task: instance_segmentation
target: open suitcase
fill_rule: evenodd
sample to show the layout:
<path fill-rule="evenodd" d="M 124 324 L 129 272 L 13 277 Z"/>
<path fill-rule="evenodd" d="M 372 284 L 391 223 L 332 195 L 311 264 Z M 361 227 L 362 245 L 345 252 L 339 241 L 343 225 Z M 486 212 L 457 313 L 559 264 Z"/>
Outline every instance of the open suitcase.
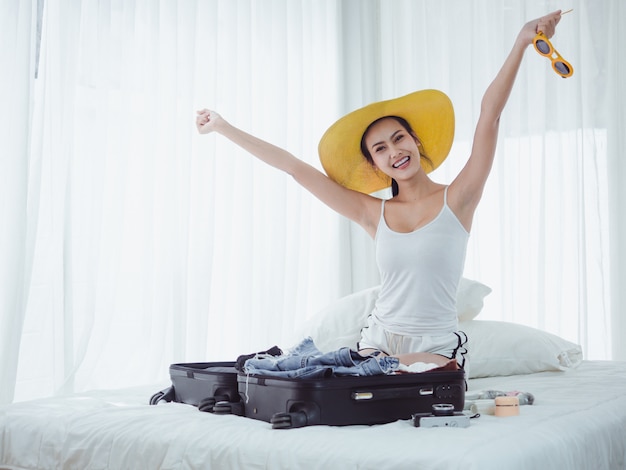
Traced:
<path fill-rule="evenodd" d="M 292 379 L 239 374 L 237 378 L 239 393 L 245 409 L 245 416 L 272 423 L 274 429 L 283 429 L 322 424 L 331 425 L 372 424 L 386 423 L 402 419 L 411 419 L 413 414 L 431 412 L 434 404 L 452 404 L 455 411 L 461 412 L 464 408 L 466 384 L 464 370 L 441 370 L 412 374 L 365 376 L 349 376 L 307 379 L 298 378 Z M 230 403 L 216 403 L 215 413 L 235 412 Z"/>
<path fill-rule="evenodd" d="M 172 401 L 196 406 L 202 411 L 212 412 L 216 403 L 221 402 L 229 403 L 231 407 L 230 413 L 243 415 L 243 409 L 238 391 L 237 372 L 234 362 L 202 362 L 200 363 L 183 363 L 170 365 L 169 371 L 172 385 L 168 388 L 155 393 L 150 400 L 150 405 L 155 405 L 162 401 Z"/>

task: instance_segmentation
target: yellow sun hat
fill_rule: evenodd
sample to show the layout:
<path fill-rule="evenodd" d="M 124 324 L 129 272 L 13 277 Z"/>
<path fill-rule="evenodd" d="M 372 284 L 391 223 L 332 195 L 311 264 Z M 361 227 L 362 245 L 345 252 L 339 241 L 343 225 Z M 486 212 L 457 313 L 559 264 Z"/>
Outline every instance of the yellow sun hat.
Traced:
<path fill-rule="evenodd" d="M 377 170 L 366 160 L 361 151 L 360 144 L 363 133 L 373 121 L 386 116 L 397 116 L 405 119 L 418 136 L 425 154 L 432 162 L 432 168 L 422 160 L 423 168 L 427 173 L 437 168 L 446 158 L 452 145 L 455 123 L 453 106 L 448 96 L 439 90 L 428 89 L 419 91 L 397 98 L 373 103 L 347 114 L 332 125 L 323 135 L 318 146 L 318 151 L 323 168 L 331 179 L 347 188 L 370 194 L 391 186 L 391 178 Z"/>

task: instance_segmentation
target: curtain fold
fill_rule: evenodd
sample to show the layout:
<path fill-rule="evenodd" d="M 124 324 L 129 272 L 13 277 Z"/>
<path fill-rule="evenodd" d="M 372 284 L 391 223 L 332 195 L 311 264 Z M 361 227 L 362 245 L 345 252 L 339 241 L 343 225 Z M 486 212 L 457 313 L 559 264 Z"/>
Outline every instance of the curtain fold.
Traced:
<path fill-rule="evenodd" d="M 12 402 L 14 395 L 14 388 L 18 370 L 17 358 L 20 352 L 21 337 L 24 331 L 25 307 L 33 255 L 32 230 L 33 220 L 29 197 L 29 146 L 32 99 L 35 69 L 37 3 L 33 1 L 1 0 L 0 5 L 0 111 L 0 215 L 3 227 L 0 231 L 0 378 L 0 403 Z"/>
<path fill-rule="evenodd" d="M 198 135 L 194 127 L 195 110 L 205 106 L 216 110 L 231 122 L 319 167 L 316 149 L 319 137 L 340 116 L 369 102 L 398 96 L 422 88 L 440 88 L 451 96 L 457 114 L 456 140 L 447 162 L 432 175 L 437 182 L 450 183 L 467 159 L 484 91 L 497 72 L 523 23 L 562 6 L 553 1 L 427 0 L 217 0 L 45 1 L 39 70 L 35 78 L 37 3 L 2 0 L 0 74 L 3 107 L 0 111 L 2 181 L 0 207 L 8 229 L 0 232 L 1 279 L 0 288 L 0 403 L 97 388 L 114 388 L 166 381 L 169 363 L 233 359 L 240 354 L 294 343 L 305 321 L 334 299 L 378 283 L 372 240 L 357 226 L 333 213 L 286 175 L 255 160 L 222 137 Z M 583 344 L 588 359 L 626 358 L 620 339 L 626 327 L 623 313 L 624 221 L 624 94 L 621 85 L 624 8 L 618 0 L 596 4 L 588 0 L 573 0 L 573 12 L 563 17 L 553 44 L 575 67 L 574 77 L 563 80 L 551 71 L 549 62 L 529 48 L 502 122 L 496 162 L 476 218 L 468 252 L 466 275 L 494 288 L 479 318 L 507 320 L 538 327 Z"/>
<path fill-rule="evenodd" d="M 608 21 L 598 26 L 605 40 L 595 45 L 596 50 L 605 51 L 604 59 L 601 63 L 602 70 L 593 78 L 601 81 L 596 87 L 602 92 L 597 103 L 598 111 L 605 119 L 607 131 L 608 181 L 609 239 L 602 247 L 609 252 L 610 266 L 610 280 L 605 280 L 611 284 L 611 295 L 607 303 L 611 310 L 612 358 L 616 360 L 626 360 L 626 343 L 623 338 L 626 334 L 626 295 L 624 291 L 626 280 L 626 217 L 624 217 L 626 201 L 626 161 L 624 157 L 626 149 L 626 94 L 622 83 L 626 72 L 626 64 L 624 63 L 622 45 L 626 43 L 626 29 L 622 27 L 623 21 L 626 17 L 626 5 L 622 2 L 612 1 L 601 19 Z"/>

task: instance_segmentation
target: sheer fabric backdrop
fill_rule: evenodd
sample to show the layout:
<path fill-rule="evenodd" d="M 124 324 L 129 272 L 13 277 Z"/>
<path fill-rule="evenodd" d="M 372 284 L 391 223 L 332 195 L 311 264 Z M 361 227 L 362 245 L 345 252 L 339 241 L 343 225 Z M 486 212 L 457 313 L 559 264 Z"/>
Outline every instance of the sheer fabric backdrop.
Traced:
<path fill-rule="evenodd" d="M 21 340 L 29 278 L 29 268 L 32 255 L 32 238 L 28 229 L 27 202 L 29 187 L 29 141 L 35 56 L 36 8 L 31 2 L 0 1 L 0 104 L 0 193 L 0 220 L 2 224 L 0 231 L 0 403 L 11 402 L 16 381 L 18 354 Z"/>
<path fill-rule="evenodd" d="M 3 219 L 9 221 L 2 237 L 1 358 L 3 402 L 94 388 L 115 388 L 167 380 L 167 366 L 173 362 L 229 359 L 277 344 L 287 348 L 306 319 L 338 297 L 378 283 L 371 242 L 357 226 L 340 218 L 304 191 L 290 177 L 261 164 L 219 136 L 198 136 L 193 125 L 196 108 L 207 106 L 219 111 L 226 119 L 318 166 L 316 147 L 320 135 L 337 117 L 370 101 L 389 98 L 423 88 L 439 88 L 451 95 L 457 114 L 456 142 L 446 163 L 432 178 L 449 183 L 467 159 L 482 95 L 505 58 L 522 23 L 562 6 L 550 1 L 350 1 L 274 0 L 76 2 L 45 0 L 38 78 L 34 80 L 37 4 L 3 0 L 2 28 L 2 92 L 16 107 L 0 110 L 2 125 Z M 588 359 L 626 359 L 624 347 L 612 340 L 625 332 L 619 285 L 624 265 L 621 179 L 624 175 L 624 95 L 620 86 L 623 7 L 618 0 L 600 4 L 578 0 L 560 25 L 553 44 L 576 67 L 574 76 L 564 81 L 551 71 L 548 61 L 529 49 L 502 122 L 496 163 L 476 218 L 468 252 L 466 275 L 494 288 L 480 317 L 513 321 L 538 327 L 583 344 Z"/>

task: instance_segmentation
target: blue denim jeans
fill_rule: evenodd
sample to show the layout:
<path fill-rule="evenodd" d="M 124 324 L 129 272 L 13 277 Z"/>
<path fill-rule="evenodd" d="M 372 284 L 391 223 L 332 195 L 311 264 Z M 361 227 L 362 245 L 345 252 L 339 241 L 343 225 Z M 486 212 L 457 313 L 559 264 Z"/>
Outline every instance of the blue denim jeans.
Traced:
<path fill-rule="evenodd" d="M 357 352 L 346 347 L 326 353 L 319 351 L 311 338 L 307 337 L 287 354 L 280 356 L 259 356 L 249 359 L 245 362 L 244 371 L 248 374 L 289 378 L 315 378 L 333 376 L 343 376 L 347 375 L 356 376 L 367 376 L 389 374 L 398 369 L 399 361 L 396 357 L 382 356 L 362 356 Z"/>

